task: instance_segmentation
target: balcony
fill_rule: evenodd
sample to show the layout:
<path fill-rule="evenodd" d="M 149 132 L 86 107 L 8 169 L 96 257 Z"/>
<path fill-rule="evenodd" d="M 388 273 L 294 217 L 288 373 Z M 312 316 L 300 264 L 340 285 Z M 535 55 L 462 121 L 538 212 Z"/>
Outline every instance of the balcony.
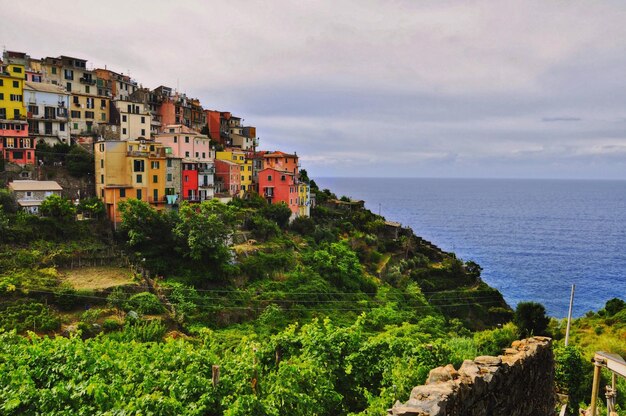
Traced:
<path fill-rule="evenodd" d="M 79 80 L 80 83 L 90 85 L 94 85 L 96 84 L 96 80 L 89 78 L 81 77 Z"/>
<path fill-rule="evenodd" d="M 216 186 L 212 183 L 204 182 L 205 183 L 200 183 L 199 186 L 201 188 L 207 188 L 211 189 L 215 187 Z"/>
<path fill-rule="evenodd" d="M 264 190 L 264 196 L 268 198 L 273 198 L 274 196 L 274 192 L 273 188 L 269 188 Z"/>

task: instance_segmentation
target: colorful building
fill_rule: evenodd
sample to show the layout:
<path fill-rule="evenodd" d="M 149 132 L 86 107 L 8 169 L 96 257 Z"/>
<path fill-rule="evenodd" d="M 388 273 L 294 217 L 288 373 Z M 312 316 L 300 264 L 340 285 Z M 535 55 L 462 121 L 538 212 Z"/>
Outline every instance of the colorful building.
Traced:
<path fill-rule="evenodd" d="M 19 180 L 8 183 L 9 189 L 14 195 L 19 206 L 24 210 L 32 214 L 37 214 L 42 203 L 46 198 L 52 195 L 56 195 L 61 196 L 63 189 L 57 182 L 53 181 Z"/>
<path fill-rule="evenodd" d="M 310 217 L 311 201 L 310 192 L 310 188 L 308 184 L 301 182 L 297 185 L 298 189 L 298 195 L 297 199 L 298 211 L 298 216 Z"/>
<path fill-rule="evenodd" d="M 290 172 L 273 168 L 265 168 L 259 172 L 258 176 L 259 180 L 259 194 L 264 197 L 268 203 L 273 204 L 282 202 L 286 204 L 292 212 L 292 217 L 298 216 L 299 211 L 298 200 L 299 194 L 298 185 L 294 174 Z"/>
<path fill-rule="evenodd" d="M 240 187 L 239 197 L 243 197 L 245 193 L 254 190 L 253 181 L 253 161 L 247 157 L 247 153 L 238 149 L 229 148 L 225 150 L 216 152 L 216 160 L 225 160 L 233 162 L 239 165 Z"/>
<path fill-rule="evenodd" d="M 241 189 L 240 176 L 240 165 L 232 161 L 216 159 L 215 162 L 215 172 L 216 194 L 227 194 L 232 197 L 236 197 L 240 196 Z"/>
<path fill-rule="evenodd" d="M 25 65 L 8 63 L 6 64 L 0 64 L 0 120 L 26 120 L 26 110 L 23 101 L 23 93 L 25 78 Z"/>
<path fill-rule="evenodd" d="M 38 142 L 44 141 L 52 146 L 58 143 L 70 144 L 69 116 L 68 111 L 70 100 L 70 96 L 63 87 L 56 85 L 46 83 L 34 82 L 26 82 L 24 88 L 24 101 L 27 106 L 27 116 L 30 135 L 38 140 Z"/>
<path fill-rule="evenodd" d="M 119 135 L 119 140 L 135 140 L 140 138 L 147 139 L 151 139 L 151 113 L 145 104 L 122 100 L 117 100 L 113 102 L 115 110 L 112 109 L 111 119 L 111 123 L 116 125 Z"/>
<path fill-rule="evenodd" d="M 119 201 L 131 198 L 147 201 L 158 209 L 162 209 L 168 201 L 165 195 L 167 158 L 166 149 L 163 145 L 157 142 L 145 140 L 125 141 L 112 140 L 96 142 L 94 148 L 95 158 L 96 194 L 105 204 L 109 218 L 114 219 L 117 223 L 121 220 L 118 207 Z"/>

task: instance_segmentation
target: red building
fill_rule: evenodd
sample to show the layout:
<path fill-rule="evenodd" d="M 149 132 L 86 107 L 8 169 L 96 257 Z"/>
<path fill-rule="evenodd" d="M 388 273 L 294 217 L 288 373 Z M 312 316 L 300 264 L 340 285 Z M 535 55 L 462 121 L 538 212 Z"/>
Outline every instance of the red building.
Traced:
<path fill-rule="evenodd" d="M 259 172 L 258 176 L 259 186 L 259 193 L 266 199 L 268 203 L 273 204 L 283 202 L 288 205 L 294 215 L 298 213 L 298 187 L 296 183 L 296 179 L 294 173 L 288 171 L 271 168 L 265 168 Z"/>
<path fill-rule="evenodd" d="M 226 160 L 215 159 L 215 179 L 216 193 L 226 193 L 233 197 L 239 196 L 241 185 L 241 181 L 240 176 L 241 168 L 239 164 Z"/>
<path fill-rule="evenodd" d="M 272 168 L 289 172 L 293 174 L 297 179 L 299 163 L 298 162 L 298 156 L 295 154 L 289 154 L 279 151 L 263 151 L 256 154 L 263 157 L 263 169 Z"/>
<path fill-rule="evenodd" d="M 212 140 L 216 142 L 221 143 L 221 136 L 220 138 L 221 133 L 220 112 L 215 110 L 205 110 L 206 117 L 209 134 L 209 136 Z"/>
<path fill-rule="evenodd" d="M 0 120 L 0 154 L 6 161 L 23 166 L 36 164 L 35 155 L 36 139 L 29 137 L 28 130 L 28 123 L 24 120 Z"/>
<path fill-rule="evenodd" d="M 197 163 L 193 163 L 183 162 L 182 173 L 182 199 L 190 201 L 195 201 L 199 200 L 198 177 L 198 168 Z"/>

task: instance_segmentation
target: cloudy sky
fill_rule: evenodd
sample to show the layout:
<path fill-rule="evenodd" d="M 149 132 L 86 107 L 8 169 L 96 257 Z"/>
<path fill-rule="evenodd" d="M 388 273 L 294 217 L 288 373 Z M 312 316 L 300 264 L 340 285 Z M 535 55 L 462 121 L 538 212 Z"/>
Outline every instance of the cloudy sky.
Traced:
<path fill-rule="evenodd" d="M 130 74 L 145 86 L 169 85 L 200 99 L 206 108 L 230 111 L 244 118 L 246 124 L 256 125 L 263 148 L 298 152 L 305 167 L 315 176 L 626 178 L 626 3 L 619 1 L 378 1 L 136 1 L 0 1 L 0 15 L 9 16 L 0 27 L 0 41 L 8 49 L 27 52 L 33 57 L 66 55 L 82 57 L 99 66 Z"/>

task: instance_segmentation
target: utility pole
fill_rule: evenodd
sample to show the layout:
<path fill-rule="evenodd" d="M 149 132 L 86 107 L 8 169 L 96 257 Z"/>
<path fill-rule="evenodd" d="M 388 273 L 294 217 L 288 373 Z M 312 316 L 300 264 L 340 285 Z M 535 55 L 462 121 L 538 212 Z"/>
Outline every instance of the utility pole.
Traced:
<path fill-rule="evenodd" d="M 569 343 L 569 338 L 571 322 L 572 314 L 573 304 L 575 289 L 575 284 L 572 284 L 571 294 L 570 299 L 568 317 L 566 331 L 565 342 L 565 346 L 567 347 Z"/>

